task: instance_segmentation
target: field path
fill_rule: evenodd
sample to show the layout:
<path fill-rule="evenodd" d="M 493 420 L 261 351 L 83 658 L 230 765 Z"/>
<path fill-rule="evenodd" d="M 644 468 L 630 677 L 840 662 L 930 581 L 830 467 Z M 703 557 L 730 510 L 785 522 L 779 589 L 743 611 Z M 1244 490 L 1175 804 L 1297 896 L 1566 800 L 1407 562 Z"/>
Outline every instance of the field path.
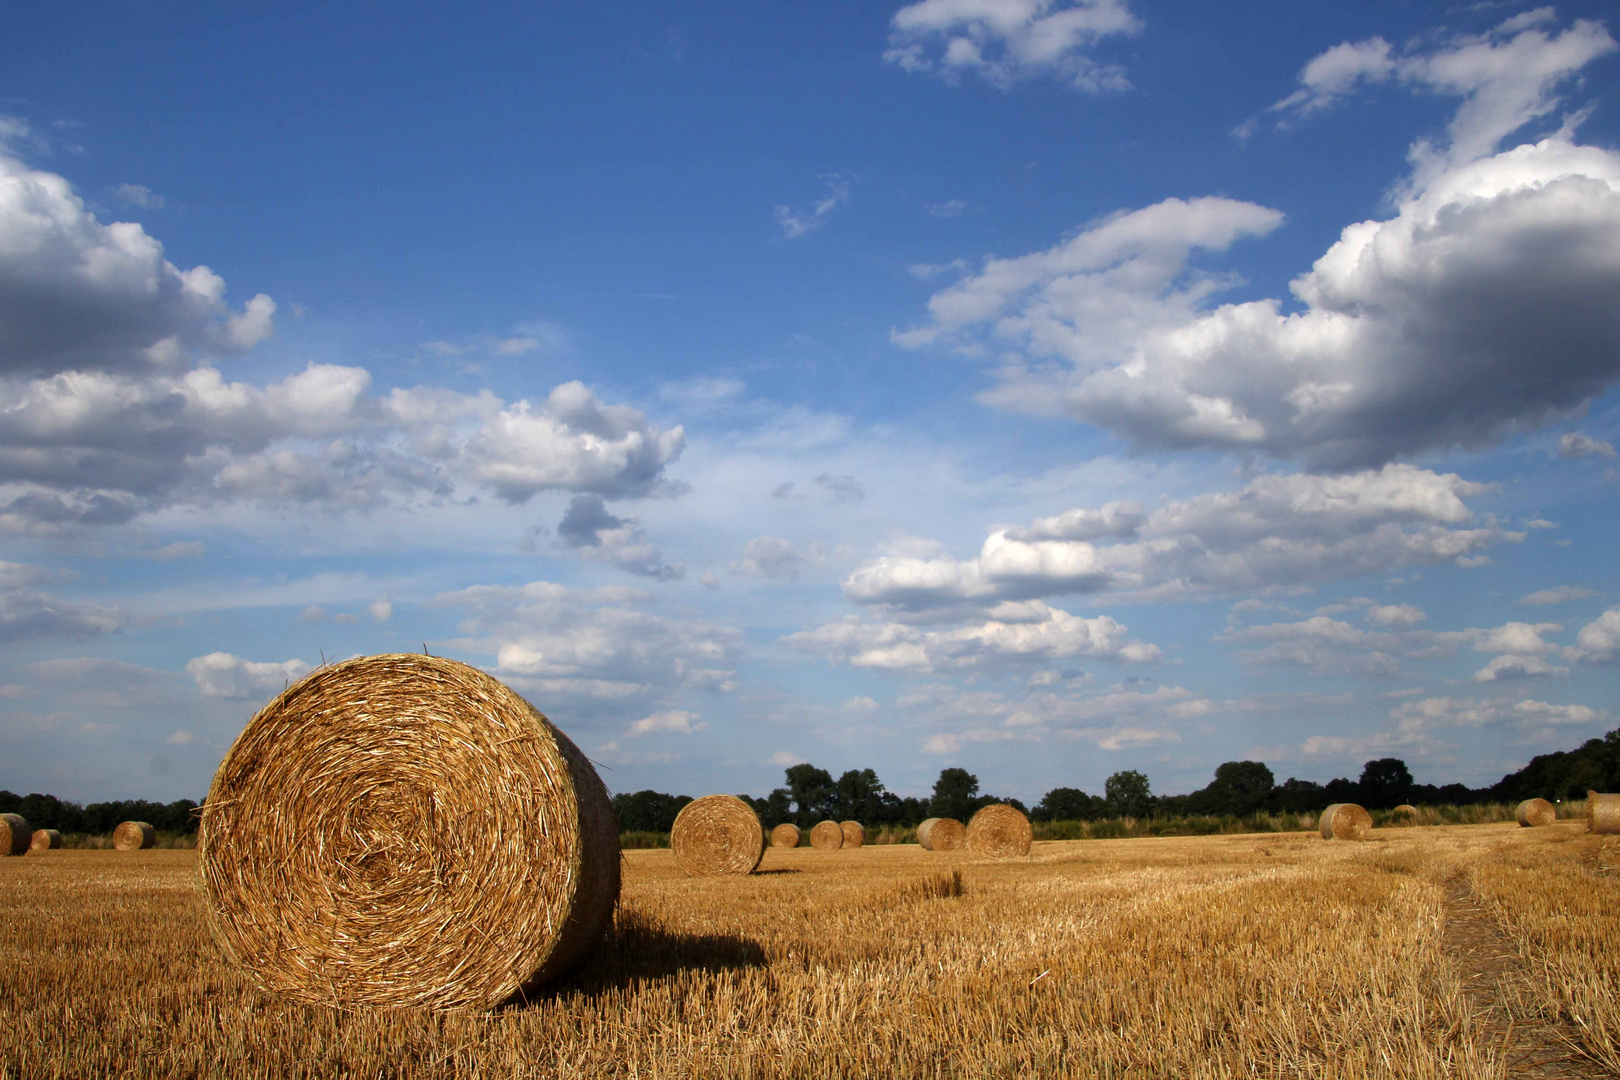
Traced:
<path fill-rule="evenodd" d="M 1615 1075 L 1579 1051 L 1578 1032 L 1569 1024 L 1513 1024 L 1503 990 L 1506 983 L 1530 981 L 1532 970 L 1475 894 L 1465 873 L 1448 880 L 1443 945 L 1448 958 L 1456 966 L 1465 994 L 1478 1013 L 1482 1026 L 1505 1046 L 1509 1076 L 1539 1080 L 1607 1080 Z"/>

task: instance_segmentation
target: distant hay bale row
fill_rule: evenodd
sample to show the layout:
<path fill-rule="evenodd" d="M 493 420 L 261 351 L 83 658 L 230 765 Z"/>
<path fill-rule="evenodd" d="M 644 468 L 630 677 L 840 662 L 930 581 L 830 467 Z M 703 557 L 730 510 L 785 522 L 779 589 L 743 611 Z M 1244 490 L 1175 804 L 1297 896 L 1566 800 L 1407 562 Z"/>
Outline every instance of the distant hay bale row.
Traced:
<path fill-rule="evenodd" d="M 210 928 L 226 956 L 272 998 L 341 1008 L 486 1009 L 521 999 L 577 961 L 605 934 L 620 893 L 620 848 L 609 795 L 586 756 L 537 709 L 499 681 L 468 665 L 425 655 L 391 653 L 320 667 L 270 701 L 249 721 L 214 776 L 203 810 L 198 859 Z"/>
<path fill-rule="evenodd" d="M 156 842 L 156 834 L 153 826 L 147 822 L 125 821 L 116 828 L 112 836 L 114 850 L 123 851 L 142 850 L 154 847 Z"/>
<path fill-rule="evenodd" d="M 1516 808 L 1516 818 L 1520 827 L 1543 827 L 1553 825 L 1557 818 L 1557 812 L 1553 804 L 1541 797 L 1521 801 Z"/>
<path fill-rule="evenodd" d="M 829 820 L 824 820 L 816 824 L 811 830 L 810 836 L 812 847 L 819 850 L 835 850 L 841 848 L 844 842 L 844 832 L 839 823 Z"/>
<path fill-rule="evenodd" d="M 63 841 L 61 833 L 55 829 L 38 829 L 31 834 L 30 851 L 38 851 L 62 848 Z"/>
<path fill-rule="evenodd" d="M 671 846 L 678 864 L 688 876 L 741 875 L 751 873 L 759 864 L 763 856 L 766 842 L 763 826 L 753 808 L 733 795 L 716 794 L 702 797 L 684 806 L 677 815 L 671 831 Z"/>
<path fill-rule="evenodd" d="M 992 804 L 981 808 L 971 818 L 965 830 L 965 845 L 971 851 L 980 855 L 999 858 L 1020 857 L 1028 854 L 1032 841 L 1032 828 L 1026 816 L 1016 808 L 1007 804 Z"/>
<path fill-rule="evenodd" d="M 1372 816 L 1361 806 L 1350 802 L 1329 805 L 1322 813 L 1320 821 L 1320 833 L 1323 839 L 1332 840 L 1361 841 L 1366 839 L 1372 829 Z"/>
<path fill-rule="evenodd" d="M 772 847 L 783 848 L 795 848 L 800 844 L 801 834 L 799 829 L 795 824 L 785 823 L 776 826 L 770 833 L 770 842 Z"/>
<path fill-rule="evenodd" d="M 843 836 L 842 846 L 846 848 L 858 848 L 863 846 L 865 841 L 865 833 L 864 826 L 856 821 L 850 820 L 839 823 Z"/>
<path fill-rule="evenodd" d="M 32 835 L 26 820 L 18 814 L 6 813 L 0 815 L 0 856 L 21 856 L 29 850 Z"/>
<path fill-rule="evenodd" d="M 1587 828 L 1589 833 L 1610 834 L 1620 834 L 1620 794 L 1605 794 L 1594 791 L 1588 791 L 1586 804 Z"/>
<path fill-rule="evenodd" d="M 924 820 L 917 828 L 918 843 L 926 850 L 935 851 L 949 851 L 961 849 L 965 840 L 966 830 L 962 823 L 954 819 L 936 817 Z"/>

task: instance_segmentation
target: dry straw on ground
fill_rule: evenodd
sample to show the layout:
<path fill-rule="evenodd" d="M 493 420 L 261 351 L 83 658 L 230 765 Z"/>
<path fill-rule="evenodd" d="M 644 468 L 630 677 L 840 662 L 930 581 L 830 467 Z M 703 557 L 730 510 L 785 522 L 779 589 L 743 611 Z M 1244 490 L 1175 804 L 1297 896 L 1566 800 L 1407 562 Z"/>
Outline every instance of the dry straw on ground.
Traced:
<path fill-rule="evenodd" d="M 63 843 L 60 831 L 53 829 L 37 829 L 32 834 L 30 847 L 31 851 L 47 850 L 61 848 Z"/>
<path fill-rule="evenodd" d="M 1361 806 L 1351 803 L 1330 804 L 1323 812 L 1320 821 L 1320 833 L 1323 839 L 1356 841 L 1365 840 L 1373 829 L 1371 815 Z"/>
<path fill-rule="evenodd" d="M 948 851 L 960 849 L 963 845 L 966 831 L 962 823 L 954 819 L 937 817 L 924 820 L 917 828 L 918 842 L 924 849 L 934 851 Z"/>
<path fill-rule="evenodd" d="M 790 823 L 778 824 L 770 833 L 770 843 L 772 847 L 783 848 L 794 848 L 799 845 L 801 836 L 799 828 L 795 825 Z"/>
<path fill-rule="evenodd" d="M 154 827 L 147 822 L 127 821 L 117 826 L 112 837 L 114 849 L 124 851 L 143 850 L 153 848 L 156 843 L 156 835 Z"/>
<path fill-rule="evenodd" d="M 1554 824 L 1557 817 L 1556 808 L 1547 800 L 1540 798 L 1535 798 L 1521 801 L 1516 808 L 1516 818 L 1520 827 L 1542 827 Z"/>
<path fill-rule="evenodd" d="M 32 834 L 25 819 L 16 814 L 6 813 L 0 815 L 0 856 L 12 856 L 25 854 L 29 850 Z"/>
<path fill-rule="evenodd" d="M 817 823 L 811 830 L 810 838 L 812 847 L 819 850 L 835 850 L 841 848 L 844 843 L 844 833 L 839 823 L 828 820 Z"/>
<path fill-rule="evenodd" d="M 220 947 L 261 989 L 274 997 L 347 1008 L 486 1009 L 524 994 L 571 965 L 603 937 L 619 894 L 620 856 L 616 826 L 606 790 L 583 754 L 533 706 L 494 678 L 462 663 L 424 655 L 398 654 L 358 658 L 318 669 L 273 699 L 250 720 L 218 770 L 204 806 L 198 857 L 211 930 Z"/>
<path fill-rule="evenodd" d="M 671 846 L 678 864 L 689 877 L 750 874 L 761 862 L 765 845 L 765 832 L 757 814 L 747 803 L 732 795 L 716 794 L 697 799 L 683 807 L 676 817 L 671 834 Z"/>
<path fill-rule="evenodd" d="M 1586 803 L 1587 831 L 1592 833 L 1611 834 L 1620 834 L 1620 794 L 1604 794 L 1589 790 Z"/>
<path fill-rule="evenodd" d="M 1032 840 L 1032 828 L 1026 816 L 1016 808 L 1007 804 L 992 804 L 981 808 L 975 813 L 966 827 L 965 844 L 970 851 L 983 856 L 999 858 L 1019 857 L 1029 854 Z"/>
<path fill-rule="evenodd" d="M 863 825 L 859 822 L 851 820 L 840 823 L 843 836 L 842 846 L 846 848 L 858 848 L 863 846 L 865 842 L 865 831 Z"/>

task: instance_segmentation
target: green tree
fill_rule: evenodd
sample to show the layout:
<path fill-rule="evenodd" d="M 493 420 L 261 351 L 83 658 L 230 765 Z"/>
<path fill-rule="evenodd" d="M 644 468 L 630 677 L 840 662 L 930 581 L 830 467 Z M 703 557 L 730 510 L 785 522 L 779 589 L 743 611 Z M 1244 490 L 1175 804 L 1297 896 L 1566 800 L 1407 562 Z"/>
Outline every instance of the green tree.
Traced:
<path fill-rule="evenodd" d="M 1070 787 L 1059 787 L 1047 792 L 1032 814 L 1033 820 L 1050 821 L 1074 821 L 1089 820 L 1095 817 L 1098 800 L 1079 789 Z"/>
<path fill-rule="evenodd" d="M 953 818 L 965 822 L 975 809 L 975 798 L 979 789 L 979 779 L 965 769 L 952 767 L 942 770 L 934 787 L 930 808 L 932 816 Z"/>
<path fill-rule="evenodd" d="M 1105 799 L 1109 813 L 1118 816 L 1145 817 L 1151 813 L 1153 806 L 1153 798 L 1149 781 L 1145 774 L 1135 770 L 1125 770 L 1112 774 L 1105 782 Z"/>
<path fill-rule="evenodd" d="M 1366 762 L 1359 783 L 1361 801 L 1370 808 L 1387 809 L 1407 801 L 1415 782 L 1407 766 L 1401 759 L 1391 757 Z"/>
<path fill-rule="evenodd" d="M 798 823 L 801 827 L 812 825 L 817 821 L 833 816 L 834 810 L 832 804 L 836 790 L 832 777 L 828 771 L 806 763 L 788 767 L 785 771 L 787 786 L 797 811 Z"/>
<path fill-rule="evenodd" d="M 858 770 L 852 769 L 847 771 L 837 779 L 835 794 L 835 807 L 839 816 L 865 823 L 875 823 L 884 819 L 886 807 L 883 798 L 885 787 L 872 768 Z"/>
<path fill-rule="evenodd" d="M 1243 816 L 1257 812 L 1267 805 L 1275 786 L 1274 775 L 1268 767 L 1259 761 L 1225 762 L 1217 768 L 1214 781 L 1192 800 L 1194 808 L 1199 812 Z"/>

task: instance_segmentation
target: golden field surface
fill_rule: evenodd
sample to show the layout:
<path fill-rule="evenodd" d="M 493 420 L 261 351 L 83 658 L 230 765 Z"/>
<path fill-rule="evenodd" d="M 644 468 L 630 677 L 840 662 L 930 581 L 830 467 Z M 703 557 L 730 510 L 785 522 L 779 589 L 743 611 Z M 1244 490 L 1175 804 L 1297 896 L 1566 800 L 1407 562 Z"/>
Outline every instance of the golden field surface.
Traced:
<path fill-rule="evenodd" d="M 527 1004 L 490 1015 L 350 1014 L 295 1006 L 264 996 L 221 959 L 204 926 L 193 851 L 53 851 L 0 860 L 0 1079 L 72 1077 L 1253 1077 L 1587 1077 L 1620 1075 L 1620 837 L 1587 836 L 1577 822 L 1536 829 L 1491 825 L 1378 829 L 1365 844 L 1328 843 L 1306 833 L 1037 843 L 1028 857 L 993 863 L 901 844 L 832 852 L 772 849 L 752 877 L 686 879 L 666 849 L 626 852 L 623 897 L 613 936 L 576 975 Z"/>

